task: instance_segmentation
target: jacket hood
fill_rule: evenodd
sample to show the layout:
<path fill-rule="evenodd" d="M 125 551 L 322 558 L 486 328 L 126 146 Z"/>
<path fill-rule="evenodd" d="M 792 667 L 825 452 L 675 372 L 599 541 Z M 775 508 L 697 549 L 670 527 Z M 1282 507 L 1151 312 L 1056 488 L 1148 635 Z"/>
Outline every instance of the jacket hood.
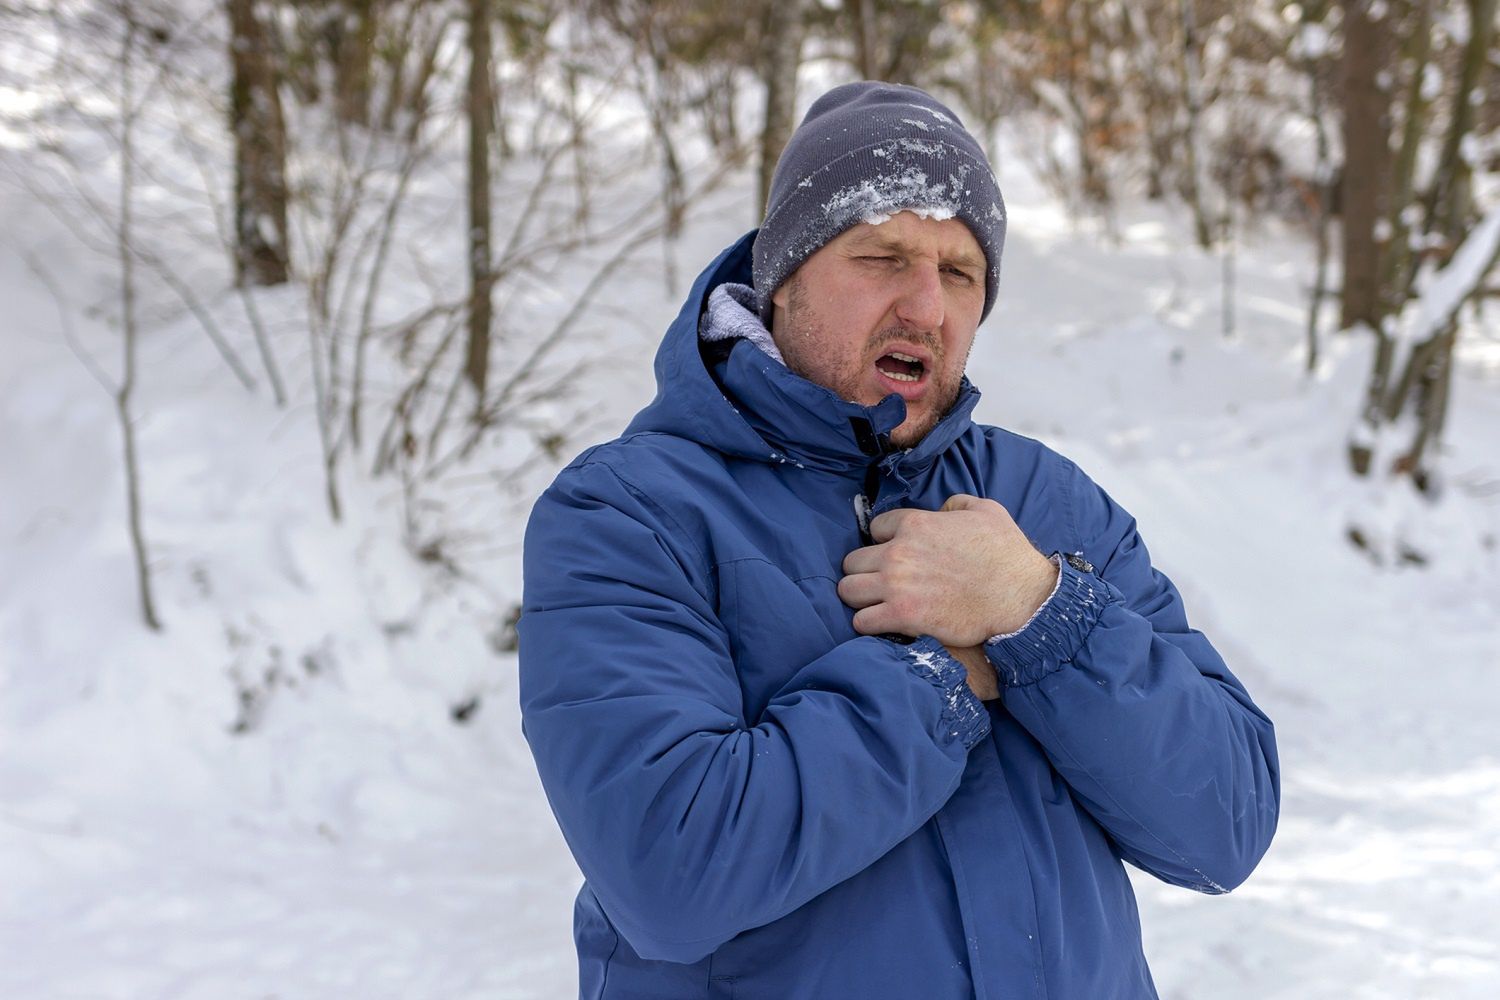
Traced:
<path fill-rule="evenodd" d="M 703 342 L 698 329 L 712 290 L 725 283 L 750 284 L 754 230 L 722 252 L 697 278 L 657 352 L 654 367 L 658 386 L 656 398 L 632 420 L 624 433 L 660 432 L 682 437 L 736 458 L 838 471 L 866 468 L 876 460 L 907 477 L 928 465 L 966 431 L 980 392 L 965 377 L 953 408 L 915 447 L 904 451 L 891 447 L 888 436 L 906 417 L 905 401 L 893 393 L 871 407 L 840 399 L 834 392 L 801 377 L 745 339 Z"/>

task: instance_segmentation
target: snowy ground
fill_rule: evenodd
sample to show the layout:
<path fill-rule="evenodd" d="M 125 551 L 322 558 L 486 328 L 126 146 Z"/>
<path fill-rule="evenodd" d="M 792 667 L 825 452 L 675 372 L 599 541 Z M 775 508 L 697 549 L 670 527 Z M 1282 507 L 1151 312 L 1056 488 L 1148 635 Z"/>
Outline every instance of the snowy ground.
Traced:
<path fill-rule="evenodd" d="M 116 337 L 84 308 L 109 285 L 108 263 L 78 250 L 45 210 L 7 186 L 0 200 L 0 722 L 0 996 L 22 998 L 562 998 L 574 990 L 569 906 L 579 878 L 548 813 L 517 725 L 514 657 L 491 641 L 518 592 L 516 545 L 543 468 L 507 492 L 479 476 L 451 485 L 471 540 L 461 577 L 414 559 L 399 541 L 396 490 L 387 480 L 347 482 L 348 517 L 334 527 L 321 504 L 316 437 L 304 385 L 286 412 L 238 390 L 186 317 L 151 327 L 142 346 L 141 441 L 148 525 L 166 632 L 152 636 L 138 624 L 124 523 L 118 436 L 109 400 L 62 342 L 56 301 L 26 267 L 24 251 L 67 278 L 78 337 L 113 369 Z M 1470 329 L 1448 437 L 1451 487 L 1440 507 L 1359 493 L 1342 470 L 1342 439 L 1365 369 L 1359 345 L 1331 344 L 1326 369 L 1311 380 L 1299 373 L 1307 250 L 1291 237 L 1266 232 L 1241 253 L 1236 342 L 1219 336 L 1219 263 L 1192 250 L 1184 221 L 1144 207 L 1123 214 L 1119 246 L 1076 228 L 1017 168 L 1002 177 L 1012 215 L 1000 301 L 971 358 L 983 419 L 1038 436 L 1072 456 L 1135 513 L 1159 563 L 1278 727 L 1285 775 L 1282 831 L 1259 872 L 1233 896 L 1212 899 L 1138 880 L 1151 963 L 1165 998 L 1458 998 L 1492 996 L 1500 965 L 1500 531 L 1500 320 Z M 602 360 L 579 389 L 593 427 L 616 428 L 650 396 L 653 343 L 676 308 L 649 247 L 591 319 Z M 748 178 L 699 210 L 676 252 L 683 281 L 749 223 Z M 1342 539 L 1354 514 L 1425 549 L 1428 566 L 1376 570 Z M 277 671 L 252 732 L 236 735 L 237 686 L 255 686 Z M 306 342 L 290 322 L 275 328 L 283 357 L 298 358 Z M 451 722 L 450 708 L 477 695 L 481 707 L 464 726 Z"/>

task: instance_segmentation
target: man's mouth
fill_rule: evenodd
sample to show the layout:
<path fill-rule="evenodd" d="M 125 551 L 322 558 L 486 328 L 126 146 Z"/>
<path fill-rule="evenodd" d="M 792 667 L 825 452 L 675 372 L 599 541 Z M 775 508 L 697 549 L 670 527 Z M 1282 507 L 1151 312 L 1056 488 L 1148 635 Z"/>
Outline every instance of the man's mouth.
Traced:
<path fill-rule="evenodd" d="M 881 373 L 894 380 L 906 382 L 918 382 L 922 377 L 925 370 L 923 362 L 917 358 L 903 353 L 893 352 L 877 358 L 876 367 Z"/>

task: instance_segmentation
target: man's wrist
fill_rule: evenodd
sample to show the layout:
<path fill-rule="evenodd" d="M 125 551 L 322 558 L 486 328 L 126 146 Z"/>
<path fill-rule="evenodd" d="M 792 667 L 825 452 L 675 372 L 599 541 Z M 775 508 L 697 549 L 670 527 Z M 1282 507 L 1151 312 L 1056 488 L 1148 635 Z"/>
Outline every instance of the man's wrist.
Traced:
<path fill-rule="evenodd" d="M 1048 605 L 1056 594 L 1061 582 L 1061 556 L 1055 553 L 1049 557 L 1045 557 L 1050 565 L 1050 575 L 1044 579 L 1034 593 L 1040 597 L 1030 614 L 1022 624 L 1013 630 L 1000 629 L 986 638 L 988 642 L 1017 635 L 1024 631 Z"/>
<path fill-rule="evenodd" d="M 1072 660 L 1107 606 L 1124 600 L 1117 589 L 1093 573 L 1093 566 L 1080 556 L 1062 554 L 1058 587 L 1026 626 L 1016 632 L 993 637 L 984 644 L 985 652 L 997 669 L 1003 685 L 1011 687 L 1033 683 Z"/>

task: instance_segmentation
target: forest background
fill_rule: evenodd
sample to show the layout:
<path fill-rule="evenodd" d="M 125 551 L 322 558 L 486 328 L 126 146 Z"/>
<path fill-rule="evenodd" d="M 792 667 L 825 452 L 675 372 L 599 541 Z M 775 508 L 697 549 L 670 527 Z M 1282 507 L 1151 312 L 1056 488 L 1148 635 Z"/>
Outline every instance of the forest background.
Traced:
<path fill-rule="evenodd" d="M 772 167 L 797 118 L 826 86 L 859 78 L 916 83 L 958 109 L 996 164 L 1012 217 L 1000 302 L 972 362 L 987 420 L 1035 435 L 1076 457 L 1134 510 L 1194 609 L 1280 725 L 1289 774 L 1284 831 L 1258 879 L 1215 909 L 1139 882 L 1152 963 L 1167 996 L 1479 996 L 1500 971 L 1500 754 L 1486 727 L 1500 706 L 1500 51 L 1495 0 L 1168 0 L 1071 2 L 474 0 L 0 0 L 0 593 L 0 993 L 9 996 L 560 996 L 572 991 L 568 904 L 578 879 L 536 785 L 514 710 L 519 543 L 529 503 L 566 460 L 616 431 L 650 395 L 653 346 L 700 265 L 759 219 Z"/>

